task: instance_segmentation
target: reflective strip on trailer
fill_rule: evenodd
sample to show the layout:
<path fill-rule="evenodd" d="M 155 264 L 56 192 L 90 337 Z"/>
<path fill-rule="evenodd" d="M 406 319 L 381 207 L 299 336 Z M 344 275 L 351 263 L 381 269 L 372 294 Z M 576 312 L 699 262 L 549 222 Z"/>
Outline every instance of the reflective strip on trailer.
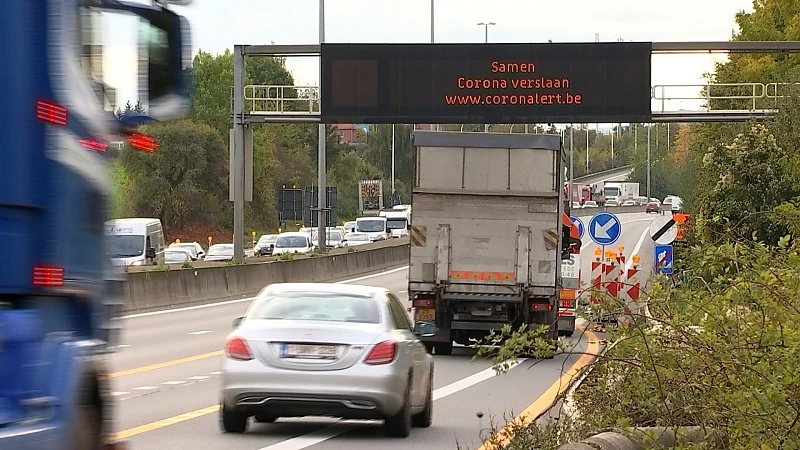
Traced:
<path fill-rule="evenodd" d="M 490 281 L 488 280 L 497 281 L 508 281 L 516 279 L 516 274 L 513 272 L 494 272 L 472 271 L 450 271 L 450 279 L 457 280 L 475 280 Z"/>
<path fill-rule="evenodd" d="M 412 226 L 409 235 L 410 245 L 416 247 L 425 247 L 426 245 L 427 227 L 423 226 Z"/>

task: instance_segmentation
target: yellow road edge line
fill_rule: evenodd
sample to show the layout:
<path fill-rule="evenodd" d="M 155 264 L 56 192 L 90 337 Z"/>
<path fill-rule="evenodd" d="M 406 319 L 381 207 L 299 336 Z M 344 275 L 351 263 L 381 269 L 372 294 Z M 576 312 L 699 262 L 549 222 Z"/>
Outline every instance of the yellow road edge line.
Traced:
<path fill-rule="evenodd" d="M 221 406 L 217 405 L 214 405 L 208 407 L 185 413 L 157 421 L 118 432 L 113 437 L 114 440 L 124 440 L 143 433 L 152 431 L 186 421 L 217 412 Z"/>
<path fill-rule="evenodd" d="M 592 331 L 584 330 L 589 338 L 589 344 L 587 350 L 564 374 L 518 416 L 491 437 L 489 442 L 484 442 L 477 450 L 495 450 L 505 448 L 513 438 L 513 428 L 526 425 L 550 408 L 557 397 L 564 391 L 568 389 L 573 378 L 577 376 L 583 368 L 590 364 L 599 354 L 599 347 L 597 337 Z"/>
<path fill-rule="evenodd" d="M 173 366 L 209 358 L 223 355 L 223 351 L 220 350 L 179 359 L 174 360 L 126 370 L 115 372 L 108 375 L 108 378 L 115 378 L 137 374 L 150 371 Z"/>

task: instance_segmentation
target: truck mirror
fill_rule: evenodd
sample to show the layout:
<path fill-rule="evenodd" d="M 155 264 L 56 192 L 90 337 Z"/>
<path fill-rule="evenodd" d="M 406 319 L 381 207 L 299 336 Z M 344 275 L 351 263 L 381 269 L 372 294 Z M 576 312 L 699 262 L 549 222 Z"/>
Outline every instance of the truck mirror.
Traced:
<path fill-rule="evenodd" d="M 189 106 L 188 94 L 189 90 L 189 66 L 191 62 L 189 28 L 188 22 L 184 17 L 166 9 L 135 8 L 134 12 L 143 19 L 140 23 L 139 36 L 140 47 L 144 48 L 147 56 L 148 116 L 156 120 L 172 119 L 184 115 Z"/>
<path fill-rule="evenodd" d="M 156 257 L 156 252 L 154 248 L 152 247 L 151 247 L 146 250 L 146 255 L 145 253 L 146 258 L 151 259 L 155 259 Z"/>

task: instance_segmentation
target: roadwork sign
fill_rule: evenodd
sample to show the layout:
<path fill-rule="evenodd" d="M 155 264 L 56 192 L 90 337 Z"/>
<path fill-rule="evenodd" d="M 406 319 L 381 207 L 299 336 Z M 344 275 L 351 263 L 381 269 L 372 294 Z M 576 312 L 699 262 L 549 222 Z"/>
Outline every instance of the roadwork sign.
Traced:
<path fill-rule="evenodd" d="M 576 216 L 570 216 L 570 220 L 578 227 L 579 234 L 580 234 L 579 238 L 582 239 L 584 235 L 585 231 L 585 228 L 583 222 Z"/>
<path fill-rule="evenodd" d="M 592 217 L 588 224 L 590 238 L 599 245 L 603 246 L 612 245 L 618 240 L 621 235 L 621 222 L 615 215 L 605 212 L 601 212 Z"/>
<path fill-rule="evenodd" d="M 671 244 L 676 239 L 678 232 L 678 227 L 673 217 L 671 216 L 659 216 L 652 221 L 650 227 L 650 235 L 653 241 L 658 244 L 663 245 Z"/>
<path fill-rule="evenodd" d="M 673 267 L 673 249 L 672 245 L 656 245 L 654 248 L 655 261 L 654 266 L 656 274 L 672 275 L 674 270 Z"/>

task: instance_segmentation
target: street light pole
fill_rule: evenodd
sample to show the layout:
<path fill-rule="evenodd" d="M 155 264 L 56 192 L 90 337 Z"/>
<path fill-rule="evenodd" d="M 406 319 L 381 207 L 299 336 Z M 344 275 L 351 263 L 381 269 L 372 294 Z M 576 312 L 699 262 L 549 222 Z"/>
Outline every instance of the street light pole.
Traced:
<path fill-rule="evenodd" d="M 485 30 L 485 43 L 488 44 L 488 26 L 492 26 L 497 24 L 493 22 L 481 22 L 476 25 L 480 26 L 484 26 Z M 484 130 L 487 134 L 489 131 L 489 125 L 487 122 L 484 127 Z"/>
<path fill-rule="evenodd" d="M 395 124 L 392 124 L 392 131 L 391 154 L 391 182 L 392 196 L 395 192 Z"/>
<path fill-rule="evenodd" d="M 327 223 L 326 210 L 327 191 L 326 180 L 326 125 L 320 122 L 318 130 L 318 198 L 318 219 L 317 223 L 318 237 L 318 250 L 323 253 L 327 251 L 326 227 Z M 325 36 L 324 5 L 324 0 L 319 0 L 319 38 L 320 44 L 324 43 Z M 321 91 L 322 67 L 320 64 L 320 89 Z"/>

